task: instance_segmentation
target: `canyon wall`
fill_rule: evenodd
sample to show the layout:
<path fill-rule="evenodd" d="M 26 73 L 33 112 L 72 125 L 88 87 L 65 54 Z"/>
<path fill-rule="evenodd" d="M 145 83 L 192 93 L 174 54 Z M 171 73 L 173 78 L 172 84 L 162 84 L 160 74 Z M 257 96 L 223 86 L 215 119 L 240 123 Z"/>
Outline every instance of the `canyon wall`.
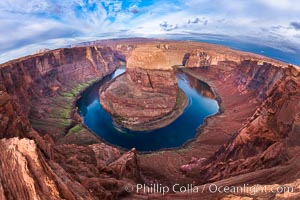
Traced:
<path fill-rule="evenodd" d="M 179 184 L 193 183 L 199 185 L 210 182 L 223 181 L 222 184 L 258 183 L 286 183 L 300 177 L 299 171 L 300 95 L 300 72 L 296 67 L 271 59 L 249 53 L 235 51 L 227 48 L 203 43 L 146 40 L 116 40 L 97 43 L 93 46 L 54 50 L 22 58 L 0 65 L 0 199 L 139 199 L 143 198 L 164 199 L 200 199 L 213 199 L 216 195 L 192 194 L 130 194 L 124 190 L 126 185 L 140 183 L 158 183 L 171 184 L 176 180 Z M 204 127 L 200 128 L 194 141 L 178 150 L 156 152 L 146 155 L 137 155 L 135 148 L 126 152 L 103 143 L 82 126 L 80 117 L 76 117 L 76 110 L 72 110 L 72 103 L 81 90 L 115 70 L 120 61 L 126 60 L 134 48 L 145 43 L 160 48 L 165 54 L 171 65 L 185 65 L 192 75 L 199 77 L 208 83 L 216 93 L 211 97 L 219 97 L 223 111 L 218 115 L 208 119 Z M 148 88 L 153 80 L 158 83 L 154 87 L 159 88 L 159 82 L 165 78 L 158 73 L 147 79 L 149 72 L 134 71 L 129 76 L 136 81 L 142 79 L 141 84 Z M 68 130 L 76 125 L 82 128 L 75 134 Z M 192 54 L 191 61 L 187 61 Z"/>
<path fill-rule="evenodd" d="M 0 68 L 0 90 L 9 93 L 12 97 L 14 101 L 21 108 L 24 117 L 29 118 L 33 126 L 44 134 L 51 132 L 51 137 L 56 138 L 61 137 L 65 132 L 66 127 L 71 126 L 72 122 L 71 117 L 71 113 L 73 98 L 83 89 L 93 82 L 100 79 L 114 71 L 119 64 L 118 58 L 114 57 L 114 52 L 108 47 L 96 48 L 98 47 L 81 47 L 70 49 L 60 49 L 15 60 L 1 65 Z"/>
<path fill-rule="evenodd" d="M 297 168 L 292 160 L 297 156 L 298 152 L 297 148 L 300 144 L 298 138 L 300 131 L 299 127 L 300 93 L 299 87 L 300 83 L 300 71 L 297 67 L 290 65 L 284 67 L 263 61 L 251 60 L 242 60 L 241 62 L 223 61 L 218 61 L 217 65 L 210 64 L 206 66 L 207 57 L 212 58 L 203 52 L 194 53 L 187 57 L 186 63 L 186 67 L 200 69 L 203 77 L 212 68 L 218 69 L 219 77 L 232 81 L 236 88 L 240 93 L 247 93 L 247 91 L 254 91 L 256 99 L 260 103 L 253 115 L 246 120 L 241 128 L 231 137 L 229 141 L 225 144 L 212 156 L 204 161 L 186 165 L 184 168 L 190 168 L 187 173 L 189 177 L 198 177 L 201 183 L 219 181 L 227 178 L 274 167 L 284 165 Z M 226 68 L 221 67 L 226 64 Z M 277 170 L 276 173 L 281 173 Z"/>
<path fill-rule="evenodd" d="M 153 156 L 152 158 L 142 159 L 143 173 L 148 175 L 147 181 L 159 177 L 168 185 L 179 176 L 183 175 L 187 178 L 181 180 L 182 186 L 195 181 L 201 190 L 211 183 L 222 186 L 249 184 L 276 184 L 289 182 L 294 186 L 299 178 L 299 162 L 300 148 L 299 133 L 300 93 L 299 89 L 300 81 L 300 69 L 295 66 L 265 59 L 259 59 L 242 55 L 233 56 L 233 59 L 228 59 L 233 55 L 215 57 L 219 52 L 212 53 L 208 51 L 196 49 L 187 52 L 183 63 L 187 65 L 183 70 L 190 75 L 206 82 L 214 89 L 221 105 L 220 114 L 212 118 L 207 119 L 205 126 L 200 128 L 198 138 L 187 146 L 194 150 L 183 150 L 183 152 L 163 152 L 158 156 Z M 271 192 L 267 194 L 257 194 L 252 197 L 266 197 L 272 199 L 288 198 L 292 199 L 300 193 L 278 195 Z M 165 163 L 159 157 L 168 157 L 167 171 L 148 166 L 151 162 Z M 204 198 L 202 194 L 172 194 L 168 198 L 183 198 L 187 196 L 191 198 Z M 212 194 L 207 191 L 207 198 L 227 199 L 225 194 Z M 215 153 L 209 156 L 210 148 L 217 143 Z M 249 197 L 249 193 L 241 193 L 236 198 Z M 178 162 L 187 159 L 186 163 L 178 166 Z M 182 173 L 176 172 L 179 167 Z M 185 155 L 190 152 L 190 156 Z M 170 172 L 171 168 L 174 172 Z"/>
<path fill-rule="evenodd" d="M 167 57 L 162 50 L 154 46 L 142 46 L 134 49 L 127 60 L 127 67 L 125 75 L 118 77 L 102 89 L 100 91 L 100 101 L 103 108 L 112 115 L 115 122 L 121 126 L 133 130 L 150 130 L 159 128 L 165 126 L 175 120 L 182 112 L 185 106 L 177 101 L 184 102 L 184 94 L 179 92 L 177 81 L 174 70 L 169 64 Z M 176 105 L 182 106 L 182 108 L 176 107 Z"/>
<path fill-rule="evenodd" d="M 133 82 L 138 86 L 144 91 L 151 91 L 149 92 L 168 94 L 175 96 L 177 95 L 178 89 L 177 82 L 174 71 L 170 65 L 166 55 L 162 50 L 156 47 L 150 46 L 143 47 L 139 47 L 132 51 L 129 58 L 127 60 L 127 68 L 126 75 L 127 79 Z M 173 103 L 175 104 L 175 100 Z"/>
<path fill-rule="evenodd" d="M 184 58 L 183 61 L 183 65 L 187 67 L 206 67 L 211 65 L 212 63 L 212 56 L 208 55 L 207 53 L 197 49 L 195 51 L 194 49 L 191 53 L 187 53 Z"/>
<path fill-rule="evenodd" d="M 0 150 L 1 167 L 0 178 L 0 199 L 6 200 L 15 199 L 22 199 L 26 200 L 39 199 L 116 199 L 127 194 L 123 186 L 129 183 L 135 184 L 139 177 L 136 153 L 134 149 L 127 152 L 122 152 L 118 149 L 100 142 L 97 138 L 92 140 L 93 145 L 89 145 L 83 142 L 85 146 L 63 144 L 59 144 L 59 138 L 64 137 L 64 130 L 71 122 L 71 107 L 76 95 L 85 87 L 97 80 L 101 79 L 115 70 L 119 63 L 112 50 L 107 47 L 100 48 L 94 47 L 82 47 L 71 49 L 60 49 L 41 54 L 30 56 L 9 62 L 0 66 Z M 95 137 L 87 130 L 82 130 L 81 134 L 86 134 L 85 140 Z M 68 118 L 70 122 L 58 126 L 60 122 Z M 37 120 L 46 124 L 42 127 L 38 125 Z M 66 116 L 62 116 L 61 112 L 65 112 Z M 58 110 L 53 113 L 53 108 Z"/>
<path fill-rule="evenodd" d="M 300 91 L 299 87 L 300 83 L 300 71 L 293 67 L 288 68 L 284 70 L 273 67 L 267 64 L 257 67 L 251 65 L 247 62 L 240 65 L 240 70 L 245 70 L 243 80 L 246 76 L 253 77 L 251 81 L 242 81 L 247 87 L 257 91 L 258 97 L 262 102 L 250 119 L 248 119 L 238 133 L 234 135 L 230 141 L 216 152 L 214 156 L 207 161 L 206 166 L 200 169 L 200 177 L 210 177 L 209 180 L 218 180 L 235 175 L 247 173 L 261 169 L 269 168 L 287 163 L 296 154 L 298 145 L 300 145 L 299 135 L 300 131 Z"/>
<path fill-rule="evenodd" d="M 112 71 L 116 67 L 110 66 L 114 60 L 111 50 L 107 48 L 98 49 L 95 47 L 81 47 L 83 48 L 67 49 L 62 49 L 46 52 L 48 53 L 30 56 L 14 61 L 9 62 L 1 65 L 1 77 L 0 81 L 1 90 L 8 92 L 8 93 L 16 95 L 18 103 L 25 104 L 23 109 L 25 115 L 28 115 L 30 107 L 28 102 L 35 98 L 47 96 L 50 97 L 56 94 L 58 89 L 63 91 L 75 81 L 82 82 L 99 76 L 100 77 Z"/>

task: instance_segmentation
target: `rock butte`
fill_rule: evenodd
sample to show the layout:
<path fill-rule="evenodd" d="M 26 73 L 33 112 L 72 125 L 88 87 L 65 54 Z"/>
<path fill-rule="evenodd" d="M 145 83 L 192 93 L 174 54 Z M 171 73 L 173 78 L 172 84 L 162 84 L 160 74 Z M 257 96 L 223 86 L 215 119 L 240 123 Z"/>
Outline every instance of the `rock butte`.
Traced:
<path fill-rule="evenodd" d="M 208 191 L 192 193 L 145 194 L 125 191 L 124 185 L 142 183 L 148 184 L 155 183 L 171 186 L 175 183 L 184 185 L 193 183 L 201 191 L 205 183 L 224 185 L 260 184 L 269 187 L 287 184 L 294 188 L 294 193 L 258 193 L 253 197 L 259 199 L 297 199 L 300 195 L 300 167 L 299 163 L 300 151 L 300 72 L 299 67 L 250 53 L 237 51 L 225 47 L 198 42 L 138 39 L 109 40 L 86 43 L 68 48 L 49 51 L 14 60 L 0 65 L 0 199 L 111 199 L 246 199 L 253 198 L 249 192 L 230 194 L 222 193 L 212 194 Z M 197 130 L 200 134 L 191 142 L 180 149 L 156 152 L 145 155 L 138 154 L 134 149 L 125 152 L 102 142 L 82 125 L 82 120 L 71 106 L 77 96 L 87 86 L 113 72 L 121 62 L 127 61 L 134 48 L 145 46 L 157 47 L 163 51 L 171 65 L 185 65 L 184 71 L 206 82 L 213 88 L 221 102 L 221 113 L 206 120 L 206 125 Z"/>
<path fill-rule="evenodd" d="M 165 70 L 172 70 L 172 69 L 167 58 L 162 50 L 156 47 L 152 46 L 144 46 L 136 48 L 132 51 L 130 57 L 128 58 L 126 67 L 129 69 L 134 68 L 151 69 L 155 69 L 160 70 L 158 69 Z"/>
<path fill-rule="evenodd" d="M 126 75 L 122 75 L 114 80 L 108 85 L 100 89 L 100 102 L 103 108 L 111 114 L 115 122 L 121 126 L 133 130 L 151 130 L 163 127 L 175 120 L 183 111 L 187 104 L 187 99 L 182 90 L 179 90 L 174 72 L 162 50 L 152 46 L 147 47 L 139 47 L 134 49 L 127 61 L 127 68 Z"/>

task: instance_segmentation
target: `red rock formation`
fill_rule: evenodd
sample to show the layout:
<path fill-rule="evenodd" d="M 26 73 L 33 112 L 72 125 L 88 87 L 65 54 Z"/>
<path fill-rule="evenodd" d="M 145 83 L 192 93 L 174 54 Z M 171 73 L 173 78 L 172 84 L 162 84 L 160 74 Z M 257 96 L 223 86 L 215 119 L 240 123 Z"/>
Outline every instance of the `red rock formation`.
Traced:
<path fill-rule="evenodd" d="M 117 123 L 127 128 L 135 130 L 149 130 L 162 127 L 170 123 L 178 117 L 182 113 L 183 108 L 179 112 L 179 108 L 175 107 L 178 98 L 184 98 L 183 94 L 178 95 L 178 88 L 176 78 L 172 68 L 168 64 L 168 60 L 162 51 L 158 48 L 149 46 L 150 47 L 140 47 L 135 49 L 128 58 L 126 76 L 121 76 L 117 78 L 111 84 L 101 91 L 100 97 L 103 108 L 109 112 Z M 184 107 L 185 102 L 182 107 Z"/>
<path fill-rule="evenodd" d="M 176 78 L 174 73 L 172 69 L 170 70 L 156 70 L 137 68 L 127 68 L 126 75 L 127 78 L 134 83 L 144 91 L 154 92 L 173 95 L 176 96 L 178 91 L 178 88 Z"/>
<path fill-rule="evenodd" d="M 25 118 L 21 116 L 16 113 L 17 107 L 16 103 L 13 101 L 13 97 L 7 93 L 3 91 L 0 91 L 0 138 L 20 137 L 24 137 L 26 132 L 29 121 Z"/>
<path fill-rule="evenodd" d="M 89 195 L 96 199 L 118 199 L 122 196 L 127 195 L 125 188 L 126 185 L 130 184 L 134 185 L 139 178 L 139 172 L 138 170 L 136 153 L 134 149 L 128 152 L 123 154 L 117 149 L 101 143 L 87 146 L 67 145 L 59 145 L 54 148 L 57 152 L 54 160 L 65 170 L 66 170 L 73 180 L 77 182 L 80 188 L 84 188 L 89 191 Z M 65 176 L 65 172 L 60 174 Z"/>
<path fill-rule="evenodd" d="M 212 56 L 205 52 L 200 49 L 195 49 L 197 50 L 194 50 L 189 54 L 186 55 L 187 59 L 187 60 L 183 63 L 185 67 L 206 67 L 211 65 L 212 60 Z"/>
<path fill-rule="evenodd" d="M 55 161 L 46 159 L 33 140 L 25 139 L 12 138 L 10 139 L 4 139 L 0 140 L 0 148 L 1 152 L 0 157 L 1 161 L 0 166 L 0 194 L 1 200 L 12 199 L 23 199 L 25 200 L 38 199 L 116 199 L 125 194 L 124 187 L 127 183 L 135 184 L 134 181 L 129 182 L 129 179 L 137 180 L 138 176 L 136 156 L 134 150 L 121 155 L 119 151 L 113 148 L 103 144 L 98 144 L 86 147 L 72 146 L 65 145 L 56 147 Z"/>
<path fill-rule="evenodd" d="M 45 161 L 43 157 L 40 153 L 33 140 L 12 138 L 8 140 L 4 139 L 0 140 L 0 148 L 1 152 L 0 156 L 1 160 L 0 183 L 2 190 L 0 194 L 1 199 L 5 200 L 6 199 L 60 199 L 60 192 L 53 172 Z"/>
<path fill-rule="evenodd" d="M 300 143 L 296 136 L 299 131 L 300 118 L 299 117 L 300 103 L 300 92 L 299 88 L 300 80 L 300 72 L 293 67 L 285 68 L 279 68 L 266 63 L 261 66 L 249 61 L 244 61 L 236 69 L 241 76 L 239 78 L 239 83 L 244 85 L 244 89 L 248 88 L 256 90 L 258 99 L 263 99 L 261 104 L 253 115 L 247 121 L 237 134 L 234 135 L 229 142 L 218 150 L 215 155 L 191 171 L 193 178 L 197 172 L 198 176 L 205 180 L 214 181 L 255 171 L 262 169 L 269 168 L 286 163 L 289 159 L 291 148 L 291 144 L 298 146 Z"/>
<path fill-rule="evenodd" d="M 71 115 L 71 108 L 72 100 L 70 97 L 75 96 L 83 89 L 82 85 L 90 83 L 100 79 L 114 71 L 118 65 L 118 61 L 115 57 L 111 48 L 105 47 L 98 48 L 96 47 L 81 47 L 70 49 L 60 49 L 15 60 L 1 65 L 0 76 L 0 90 L 7 92 L 14 97 L 14 101 L 21 109 L 25 117 L 30 119 L 31 122 L 41 133 L 45 134 L 52 132 L 51 136 L 55 138 L 60 138 L 65 133 L 65 129 L 72 124 Z M 65 116 L 61 116 L 64 111 Z"/>
<path fill-rule="evenodd" d="M 84 199 L 115 199 L 125 194 L 124 184 L 133 183 L 139 178 L 136 156 L 134 149 L 124 154 L 116 149 L 101 143 L 86 147 L 74 145 L 63 145 L 55 144 L 57 138 L 55 134 L 60 129 L 47 116 L 51 114 L 50 110 L 54 105 L 63 110 L 60 106 L 68 104 L 68 98 L 63 95 L 64 91 L 69 92 L 76 85 L 87 81 L 100 79 L 115 69 L 118 63 L 110 48 L 103 48 L 86 47 L 71 49 L 62 49 L 24 58 L 1 65 L 0 72 L 0 140 L 0 160 L 0 199 Z M 28 118 L 41 117 L 41 112 L 44 118 L 39 119 L 47 121 L 46 134 L 33 129 Z M 67 101 L 60 102 L 56 100 Z M 20 139 L 15 137 L 25 138 Z"/>
<path fill-rule="evenodd" d="M 135 49 L 131 54 L 127 61 L 127 68 L 126 75 L 127 79 L 138 85 L 143 91 L 147 91 L 168 94 L 176 96 L 178 91 L 177 81 L 173 70 L 169 64 L 168 60 L 163 51 L 155 47 L 147 46 L 141 47 Z M 171 103 L 175 104 L 175 100 Z"/>
<path fill-rule="evenodd" d="M 117 149 L 101 143 L 83 147 L 75 145 L 55 145 L 48 135 L 43 138 L 35 131 L 33 130 L 21 111 L 13 101 L 11 96 L 1 90 L 0 95 L 0 115 L 1 121 L 0 126 L 1 134 L 1 138 L 12 138 L 0 140 L 0 169 L 0 198 L 4 200 L 7 199 L 22 199 L 26 200 L 37 199 L 94 199 L 95 196 L 102 199 L 114 199 L 125 193 L 124 186 L 129 183 L 134 184 L 139 178 L 135 149 L 127 153 L 123 154 Z M 25 138 L 20 139 L 15 136 Z"/>
<path fill-rule="evenodd" d="M 252 197 L 250 193 L 230 194 L 212 194 L 207 191 L 197 193 L 153 194 L 130 194 L 124 190 L 124 185 L 140 183 L 160 183 L 167 185 L 192 183 L 197 184 L 212 182 L 219 185 L 263 184 L 269 187 L 279 184 L 291 184 L 295 189 L 293 193 L 259 193 L 252 198 L 271 199 L 297 199 L 299 195 L 300 119 L 300 90 L 300 71 L 295 67 L 267 58 L 218 46 L 191 42 L 179 42 L 146 40 L 154 46 L 159 46 L 171 63 L 180 65 L 185 54 L 197 49 L 212 56 L 210 67 L 189 69 L 186 72 L 205 81 L 213 88 L 221 102 L 221 114 L 206 120 L 206 125 L 198 130 L 197 138 L 179 150 L 172 150 L 137 156 L 135 150 L 123 152 L 96 139 L 91 139 L 98 144 L 89 145 L 85 143 L 86 137 L 73 137 L 75 144 L 66 144 L 72 136 L 64 137 L 63 132 L 70 124 L 58 126 L 62 121 L 69 120 L 69 116 L 61 115 L 79 91 L 78 86 L 99 79 L 113 71 L 119 62 L 116 57 L 126 59 L 135 47 L 144 44 L 145 40 L 106 41 L 104 44 L 112 47 L 85 47 L 55 50 L 23 58 L 0 65 L 0 199 L 138 199 L 224 199 Z M 147 79 L 148 70 L 137 72 L 133 71 L 129 76 L 134 80 L 144 80 L 139 83 L 140 90 L 146 92 L 152 88 L 150 83 L 158 74 Z M 170 75 L 163 75 L 154 87 L 158 91 L 162 91 L 158 82 Z M 82 129 L 81 135 L 92 135 L 88 130 Z M 55 107 L 60 111 L 54 115 Z M 199 192 L 204 186 L 198 185 Z M 134 105 L 139 103 L 128 101 Z M 58 140 L 61 136 L 65 140 Z"/>
<path fill-rule="evenodd" d="M 91 83 L 102 78 L 115 70 L 119 62 L 114 56 L 114 52 L 108 47 L 82 47 L 70 49 L 60 49 L 18 59 L 0 65 L 0 91 L 4 94 L 10 94 L 3 101 L 3 107 L 1 104 L 1 109 L 5 109 L 4 113 L 11 116 L 13 123 L 2 116 L 3 131 L 0 135 L 2 137 L 24 136 L 21 132 L 8 127 L 9 124 L 19 127 L 18 130 L 22 129 L 22 125 L 15 125 L 23 121 L 26 125 L 30 123 L 43 134 L 51 133 L 52 138 L 62 137 L 66 129 L 71 123 L 71 113 L 72 97 L 74 97 L 83 89 Z M 17 115 L 12 107 L 14 103 L 14 107 L 20 110 Z"/>

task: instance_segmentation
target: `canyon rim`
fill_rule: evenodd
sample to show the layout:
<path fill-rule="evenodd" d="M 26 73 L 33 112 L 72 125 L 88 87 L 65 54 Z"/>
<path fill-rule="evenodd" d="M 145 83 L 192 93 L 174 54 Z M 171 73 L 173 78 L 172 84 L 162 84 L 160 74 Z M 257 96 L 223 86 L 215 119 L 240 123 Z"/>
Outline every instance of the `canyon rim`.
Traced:
<path fill-rule="evenodd" d="M 139 39 L 97 41 L 87 45 L 50 51 L 14 60 L 1 65 L 1 111 L 1 150 L 1 199 L 141 199 L 145 198 L 160 199 L 202 198 L 207 199 L 217 198 L 221 199 L 249 197 L 248 193 L 229 194 L 225 193 L 210 193 L 207 189 L 197 193 L 140 193 L 135 190 L 135 185 L 140 184 L 150 185 L 155 182 L 171 188 L 175 183 L 181 186 L 192 184 L 201 191 L 205 184 L 227 185 L 260 184 L 271 187 L 277 184 L 287 184 L 295 188 L 293 193 L 257 193 L 255 197 L 282 198 L 294 198 L 298 196 L 299 120 L 299 67 L 265 57 L 220 46 L 197 42 Z M 87 129 L 72 103 L 86 87 L 110 74 L 130 56 L 134 49 L 142 48 L 146 45 L 163 52 L 172 65 L 180 66 L 181 71 L 207 83 L 214 91 L 220 104 L 219 114 L 206 119 L 205 124 L 198 129 L 198 133 L 194 140 L 180 148 L 143 154 L 139 154 L 135 149 L 125 151 L 106 143 Z M 126 191 L 128 185 L 133 187 L 132 191 Z"/>
<path fill-rule="evenodd" d="M 266 0 L 246 1 L 224 0 L 213 1 L 205 0 L 146 0 L 74 0 L 62 1 L 40 0 L 1 0 L 0 6 L 0 200 L 202 200 L 300 200 L 300 7 L 295 0 Z"/>

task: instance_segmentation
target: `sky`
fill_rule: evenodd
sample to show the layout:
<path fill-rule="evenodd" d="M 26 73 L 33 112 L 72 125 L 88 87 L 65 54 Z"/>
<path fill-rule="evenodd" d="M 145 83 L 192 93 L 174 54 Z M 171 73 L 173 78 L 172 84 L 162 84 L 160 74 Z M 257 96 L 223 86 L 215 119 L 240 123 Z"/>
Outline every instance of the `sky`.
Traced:
<path fill-rule="evenodd" d="M 22 56 L 36 52 L 40 49 L 47 48 L 51 49 L 86 41 L 111 38 L 145 37 L 156 38 L 177 39 L 186 38 L 198 40 L 204 39 L 224 40 L 228 39 L 264 45 L 286 52 L 297 54 L 300 49 L 300 11 L 299 0 L 177 0 L 130 0 L 126 1 L 114 0 L 0 0 L 0 63 Z"/>

